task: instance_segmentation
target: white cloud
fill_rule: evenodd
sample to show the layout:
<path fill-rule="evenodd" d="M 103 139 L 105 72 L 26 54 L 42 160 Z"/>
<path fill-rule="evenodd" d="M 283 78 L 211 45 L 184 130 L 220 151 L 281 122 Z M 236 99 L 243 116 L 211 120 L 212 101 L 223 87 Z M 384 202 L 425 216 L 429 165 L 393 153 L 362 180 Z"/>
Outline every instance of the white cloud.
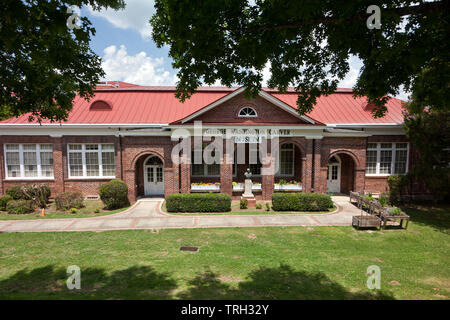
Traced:
<path fill-rule="evenodd" d="M 118 80 L 143 85 L 174 85 L 178 81 L 177 77 L 170 72 L 164 69 L 164 57 L 155 58 L 148 56 L 145 52 L 141 51 L 134 56 L 128 55 L 125 45 L 121 45 L 119 49 L 114 44 L 104 49 L 104 55 L 102 59 L 102 66 L 106 74 L 105 80 L 108 81 Z"/>
<path fill-rule="evenodd" d="M 122 10 L 114 11 L 116 10 L 109 9 L 98 11 L 94 11 L 92 7 L 88 7 L 90 14 L 96 16 L 104 18 L 116 27 L 123 29 L 132 29 L 138 31 L 143 39 L 150 40 L 152 28 L 149 22 L 151 16 L 155 13 L 154 0 L 126 0 L 126 7 Z"/>
<path fill-rule="evenodd" d="M 361 60 L 355 56 L 350 56 L 349 61 L 350 70 L 349 71 L 346 75 L 344 79 L 339 82 L 338 87 L 343 88 L 352 88 L 356 83 L 359 73 L 360 70 L 362 66 L 363 65 Z"/>

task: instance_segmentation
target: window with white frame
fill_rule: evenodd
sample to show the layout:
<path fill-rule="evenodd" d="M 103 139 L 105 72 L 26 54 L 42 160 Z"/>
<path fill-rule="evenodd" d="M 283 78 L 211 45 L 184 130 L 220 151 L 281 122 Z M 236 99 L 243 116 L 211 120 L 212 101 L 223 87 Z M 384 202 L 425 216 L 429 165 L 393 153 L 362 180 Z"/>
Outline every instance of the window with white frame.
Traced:
<path fill-rule="evenodd" d="M 80 177 L 85 178 L 115 178 L 115 153 L 113 144 L 68 144 L 68 156 L 69 178 L 76 178 Z"/>
<path fill-rule="evenodd" d="M 278 175 L 281 176 L 293 176 L 294 174 L 294 146 L 292 143 L 289 143 L 281 145 L 280 150 L 279 161 L 279 168 Z"/>
<path fill-rule="evenodd" d="M 35 179 L 52 179 L 54 174 L 53 171 L 53 153 L 52 144 L 5 144 L 4 148 L 5 154 L 6 178 Z"/>
<path fill-rule="evenodd" d="M 407 172 L 408 160 L 408 143 L 370 143 L 367 145 L 366 158 L 366 175 L 381 175 L 400 174 L 404 174 Z"/>
<path fill-rule="evenodd" d="M 257 117 L 257 113 L 256 113 L 255 109 L 254 109 L 250 107 L 245 107 L 239 110 L 238 117 L 250 118 L 251 117 Z"/>

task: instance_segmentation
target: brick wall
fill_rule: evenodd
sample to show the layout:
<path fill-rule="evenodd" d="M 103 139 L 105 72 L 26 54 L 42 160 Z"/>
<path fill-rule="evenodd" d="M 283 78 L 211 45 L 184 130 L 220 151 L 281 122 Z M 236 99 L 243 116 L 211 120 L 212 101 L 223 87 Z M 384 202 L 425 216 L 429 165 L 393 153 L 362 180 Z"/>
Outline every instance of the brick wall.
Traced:
<path fill-rule="evenodd" d="M 259 124 L 263 123 L 280 124 L 297 124 L 302 123 L 309 124 L 276 106 L 269 102 L 265 99 L 258 96 L 250 101 L 242 94 L 241 94 L 234 97 L 211 110 L 206 112 L 195 119 L 197 121 L 202 121 L 206 123 L 221 123 L 246 124 Z M 252 107 L 256 111 L 258 116 L 255 118 L 239 118 L 238 113 L 240 109 L 247 106 Z"/>
<path fill-rule="evenodd" d="M 221 182 L 223 192 L 231 194 L 230 181 L 244 182 L 244 173 L 248 165 L 244 164 L 238 165 L 236 178 L 231 176 L 232 166 L 227 164 L 221 166 L 222 177 L 190 177 L 190 165 L 180 165 L 172 161 L 171 156 L 172 149 L 177 142 L 172 141 L 166 136 L 142 137 L 88 136 L 65 136 L 60 138 L 45 136 L 2 136 L 0 144 L 0 193 L 4 193 L 5 189 L 17 185 L 29 184 L 31 180 L 5 180 L 4 143 L 53 143 L 54 179 L 37 181 L 49 185 L 53 195 L 64 191 L 78 190 L 87 195 L 93 195 L 97 194 L 98 187 L 109 179 L 68 179 L 67 143 L 111 143 L 115 144 L 116 162 L 116 177 L 122 179 L 128 184 L 130 200 L 135 201 L 136 197 L 144 194 L 142 166 L 145 159 L 150 155 L 156 155 L 162 159 L 164 166 L 164 177 L 165 195 L 180 192 L 190 192 L 190 182 Z M 280 145 L 284 143 L 295 143 L 295 154 L 294 177 L 254 177 L 254 182 L 262 182 L 263 193 L 254 195 L 261 199 L 269 199 L 273 191 L 273 183 L 281 179 L 302 181 L 304 191 L 326 192 L 326 174 L 328 158 L 336 154 L 340 156 L 342 161 L 341 178 L 341 190 L 345 193 L 351 190 L 361 191 L 384 192 L 388 189 L 386 177 L 365 177 L 366 149 L 367 142 L 402 142 L 407 140 L 404 136 L 373 136 L 368 138 L 326 137 L 321 140 L 316 140 L 294 137 L 280 138 Z M 410 168 L 412 161 L 413 151 L 410 151 Z M 241 194 L 233 193 L 233 198 L 238 198 Z M 265 113 L 262 108 L 260 112 Z"/>

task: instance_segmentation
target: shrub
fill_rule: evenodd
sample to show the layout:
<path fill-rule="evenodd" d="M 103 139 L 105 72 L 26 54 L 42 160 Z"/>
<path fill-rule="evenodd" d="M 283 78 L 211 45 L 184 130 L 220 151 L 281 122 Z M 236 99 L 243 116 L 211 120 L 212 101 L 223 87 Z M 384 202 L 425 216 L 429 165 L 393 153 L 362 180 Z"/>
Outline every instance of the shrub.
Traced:
<path fill-rule="evenodd" d="M 272 206 L 275 211 L 326 211 L 334 206 L 330 196 L 326 194 L 310 193 L 274 193 L 272 196 Z"/>
<path fill-rule="evenodd" d="M 241 198 L 240 201 L 240 209 L 247 209 L 248 207 L 248 200 L 244 198 Z"/>
<path fill-rule="evenodd" d="M 126 183 L 121 180 L 116 179 L 103 184 L 99 189 L 99 193 L 100 197 L 104 204 L 106 208 L 110 210 L 115 209 L 126 207 L 129 203 L 128 196 L 128 187 Z"/>
<path fill-rule="evenodd" d="M 266 209 L 266 211 L 270 211 L 271 207 L 269 202 L 267 202 L 265 203 Z"/>
<path fill-rule="evenodd" d="M 47 185 L 37 184 L 32 185 L 16 186 L 10 188 L 6 190 L 6 193 L 11 196 L 15 201 L 20 199 L 25 200 L 33 200 L 36 206 L 41 208 L 45 208 L 51 194 L 51 190 Z"/>
<path fill-rule="evenodd" d="M 12 197 L 13 199 L 14 200 L 18 200 L 26 198 L 21 188 L 21 186 L 14 186 L 7 189 L 6 190 L 6 194 Z"/>
<path fill-rule="evenodd" d="M 7 203 L 12 200 L 14 199 L 9 195 L 7 195 L 9 194 L 5 195 L 1 197 L 0 198 L 0 210 L 6 210 Z"/>
<path fill-rule="evenodd" d="M 6 210 L 9 214 L 25 214 L 33 212 L 35 209 L 35 205 L 33 201 L 31 200 L 12 200 L 7 203 Z"/>
<path fill-rule="evenodd" d="M 382 207 L 386 207 L 388 203 L 388 199 L 386 195 L 380 195 L 378 199 L 378 201 Z"/>
<path fill-rule="evenodd" d="M 262 204 L 256 204 L 256 209 L 262 209 Z"/>
<path fill-rule="evenodd" d="M 402 213 L 403 213 L 401 209 L 397 207 L 393 207 L 388 209 L 390 214 L 395 215 L 402 215 Z"/>
<path fill-rule="evenodd" d="M 33 201 L 37 207 L 41 208 L 45 208 L 49 200 L 50 193 L 50 189 L 48 186 L 44 185 L 36 184 L 32 184 L 34 185 L 26 185 L 21 187 L 21 191 L 22 191 L 24 195 L 24 199 Z"/>
<path fill-rule="evenodd" d="M 77 191 L 68 191 L 63 193 L 62 193 L 55 196 L 55 204 L 57 209 L 60 210 L 67 210 L 71 208 L 82 208 L 83 206 L 84 198 L 82 193 Z"/>
<path fill-rule="evenodd" d="M 400 203 L 402 189 L 404 188 L 405 180 L 404 176 L 402 175 L 392 175 L 388 177 L 389 193 L 389 201 L 392 205 L 396 205 Z"/>
<path fill-rule="evenodd" d="M 100 209 L 98 208 L 97 207 L 94 211 L 94 213 L 100 213 Z"/>
<path fill-rule="evenodd" d="M 191 194 L 170 194 L 166 199 L 166 207 L 169 212 L 226 212 L 231 211 L 231 198 L 229 195 L 220 193 L 204 194 L 198 194 L 195 193 Z"/>
<path fill-rule="evenodd" d="M 78 212 L 78 209 L 76 208 L 70 208 L 69 212 L 73 214 L 74 214 Z"/>

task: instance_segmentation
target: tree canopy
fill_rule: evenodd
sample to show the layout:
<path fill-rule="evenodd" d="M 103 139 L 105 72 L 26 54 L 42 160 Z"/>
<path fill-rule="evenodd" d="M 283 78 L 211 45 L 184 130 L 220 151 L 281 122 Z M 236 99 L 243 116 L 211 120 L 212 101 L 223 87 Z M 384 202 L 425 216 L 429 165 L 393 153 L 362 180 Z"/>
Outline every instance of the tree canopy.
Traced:
<path fill-rule="evenodd" d="M 81 17 L 79 28 L 70 29 L 67 25 L 68 19 L 71 15 L 67 10 L 72 5 L 78 6 L 89 5 L 95 10 L 106 8 L 120 9 L 124 7 L 124 0 L 3 0 L 0 16 L 0 116 L 9 116 L 30 113 L 39 119 L 64 120 L 67 116 L 72 107 L 72 101 L 77 93 L 83 97 L 88 98 L 93 95 L 93 89 L 104 74 L 99 57 L 89 48 L 90 37 L 96 33 L 87 17 Z"/>
<path fill-rule="evenodd" d="M 188 98 L 202 82 L 210 85 L 219 81 L 225 86 L 240 85 L 247 87 L 247 95 L 256 95 L 261 87 L 264 66 L 270 62 L 271 76 L 267 86 L 284 91 L 291 85 L 299 92 L 298 102 L 300 115 L 311 111 L 318 97 L 333 92 L 349 70 L 348 56 L 355 55 L 362 60 L 363 66 L 354 88 L 355 96 L 366 96 L 375 106 L 373 116 L 382 116 L 386 111 L 387 95 L 397 95 L 401 86 L 414 94 L 411 108 L 446 109 L 449 101 L 449 34 L 447 1 L 426 2 L 422 1 L 335 0 L 205 0 L 199 5 L 189 0 L 155 0 L 156 12 L 151 19 L 153 38 L 159 47 L 169 46 L 174 68 L 178 69 L 177 96 L 182 100 Z M 381 10 L 381 29 L 369 29 L 366 23 L 371 14 L 366 11 L 370 5 L 378 5 Z"/>

